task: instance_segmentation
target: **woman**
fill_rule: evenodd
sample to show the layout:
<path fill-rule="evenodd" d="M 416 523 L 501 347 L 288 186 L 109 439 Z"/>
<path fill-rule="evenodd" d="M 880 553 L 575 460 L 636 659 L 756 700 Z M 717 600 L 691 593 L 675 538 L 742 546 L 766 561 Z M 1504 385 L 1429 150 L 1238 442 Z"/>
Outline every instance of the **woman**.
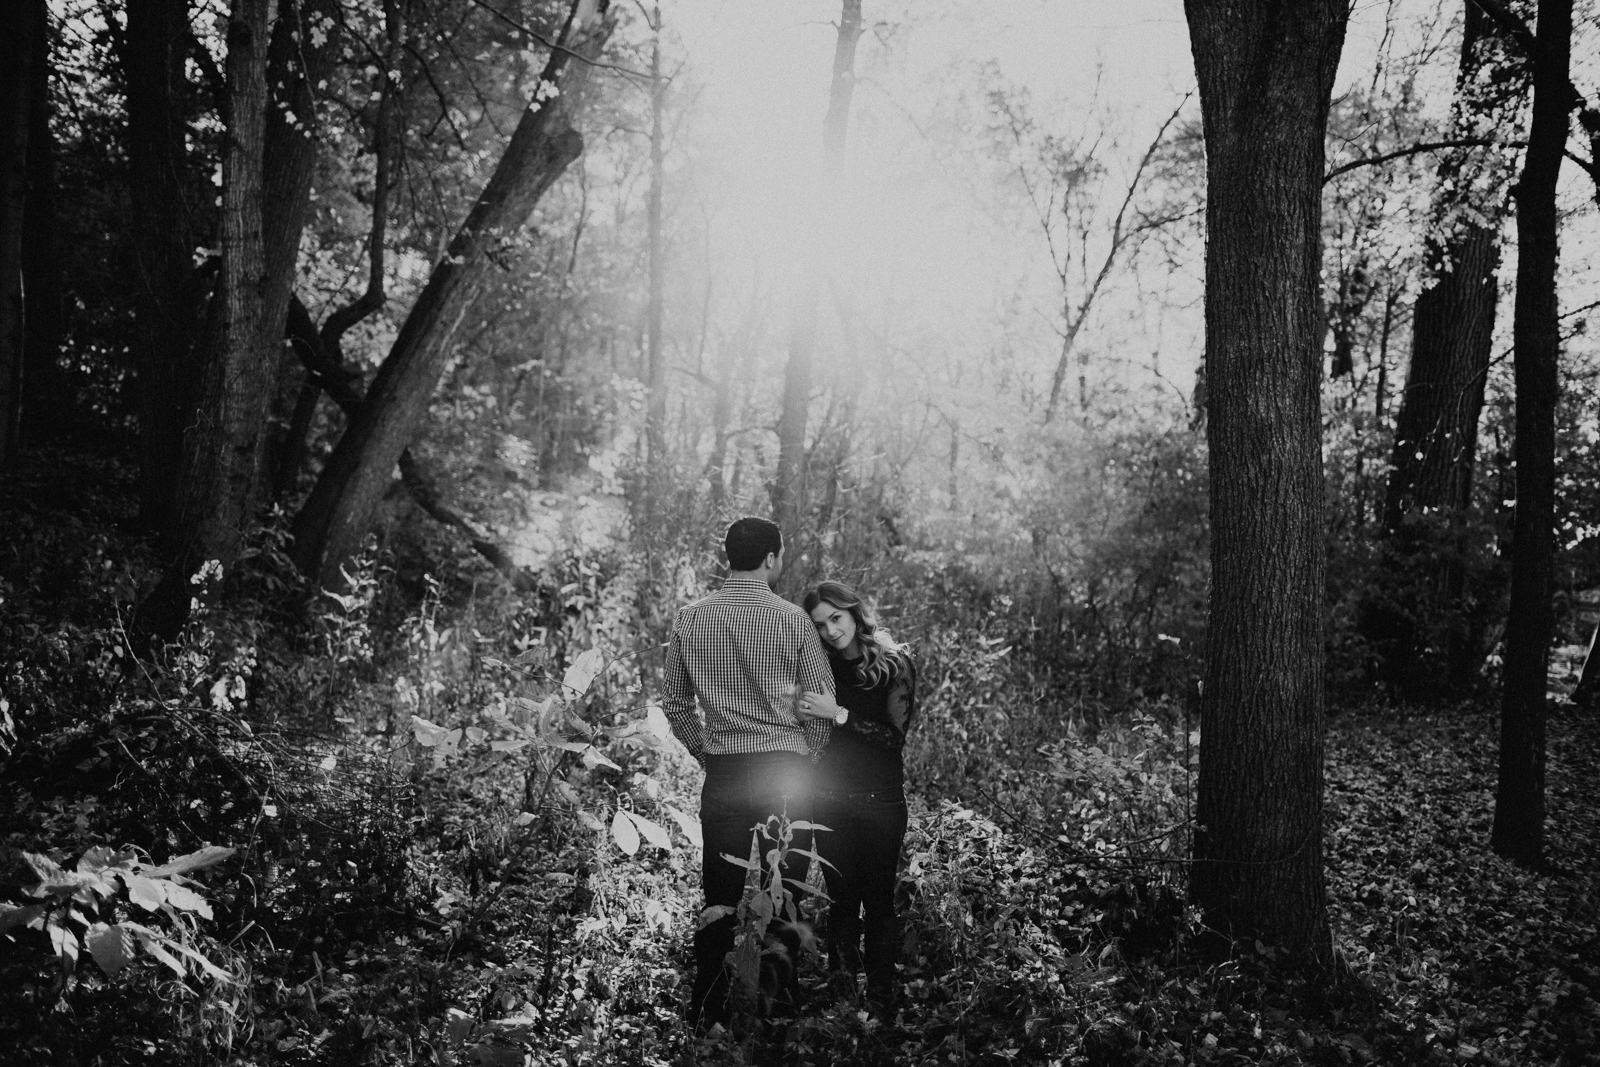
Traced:
<path fill-rule="evenodd" d="M 896 995 L 895 966 L 899 933 L 893 904 L 896 870 L 907 823 L 902 753 L 906 733 L 915 715 L 915 669 L 906 649 L 881 628 L 856 591 L 838 582 L 824 582 L 804 596 L 802 607 L 808 612 L 829 655 L 838 706 L 849 713 L 844 724 L 836 725 L 818 763 L 814 819 L 831 830 L 818 835 L 816 849 L 829 863 L 823 867 L 829 894 L 829 957 L 836 986 L 855 991 L 855 974 L 865 965 L 868 1005 L 874 1016 L 885 1022 L 894 1019 Z M 801 699 L 802 714 L 838 717 L 827 697 L 807 692 Z"/>

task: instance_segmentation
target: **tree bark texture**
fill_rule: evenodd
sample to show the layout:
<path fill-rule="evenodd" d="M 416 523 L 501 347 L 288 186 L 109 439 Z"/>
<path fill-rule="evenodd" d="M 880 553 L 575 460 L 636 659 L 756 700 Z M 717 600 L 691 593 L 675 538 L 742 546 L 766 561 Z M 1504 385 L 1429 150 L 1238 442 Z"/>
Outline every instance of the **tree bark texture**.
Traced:
<path fill-rule="evenodd" d="M 1538 8 L 1532 119 L 1522 173 L 1515 190 L 1518 244 L 1513 333 L 1514 350 L 1516 503 L 1511 560 L 1511 594 L 1505 641 L 1498 783 L 1491 841 L 1496 852 L 1531 864 L 1542 861 L 1544 844 L 1547 656 L 1553 630 L 1552 606 L 1555 496 L 1555 407 L 1558 396 L 1559 320 L 1555 275 L 1558 261 L 1556 187 L 1567 138 L 1572 99 L 1568 78 L 1572 25 L 1572 0 L 1541 0 Z"/>
<path fill-rule="evenodd" d="M 496 170 L 438 264 L 375 377 L 357 417 L 351 420 L 295 521 L 295 559 L 302 570 L 330 588 L 341 585 L 340 565 L 358 550 L 401 454 L 417 433 L 461 327 L 487 283 L 495 246 L 514 237 L 546 190 L 581 152 L 584 143 L 574 124 L 591 65 L 611 33 L 612 21 L 603 15 L 551 54 L 540 81 L 560 89 L 555 98 L 535 102 L 525 111 Z"/>
<path fill-rule="evenodd" d="M 774 516 L 786 539 L 797 538 L 805 496 L 806 425 L 813 377 L 813 360 L 826 246 L 815 251 L 795 299 L 778 432 L 779 455 L 770 493 Z M 824 124 L 823 190 L 838 196 L 854 83 L 855 54 L 862 29 L 862 0 L 843 0 L 830 88 L 830 101 Z M 789 553 L 785 565 L 796 563 L 799 553 Z"/>
<path fill-rule="evenodd" d="M 38 62 L 33 67 L 33 83 L 29 92 L 29 129 L 27 151 L 27 189 L 23 229 L 22 265 L 24 292 L 24 339 L 23 406 L 25 419 L 34 427 L 51 423 L 69 407 L 57 361 L 64 331 L 64 293 L 57 234 L 55 148 L 51 127 L 50 74 L 53 36 L 44 0 L 26 0 L 38 8 L 42 35 L 37 47 Z"/>
<path fill-rule="evenodd" d="M 171 515 L 181 460 L 183 434 L 195 402 L 197 310 L 203 303 L 192 253 L 210 208 L 203 200 L 211 192 L 192 175 L 186 148 L 189 87 L 185 74 L 185 59 L 191 41 L 186 0 L 128 0 L 121 58 L 126 81 L 128 125 L 127 130 L 132 235 L 134 239 L 137 301 L 135 312 L 140 450 L 140 519 L 150 529 L 161 529 Z"/>
<path fill-rule="evenodd" d="M 509 551 L 491 539 L 481 524 L 448 506 L 435 480 L 429 477 L 408 448 L 401 453 L 397 464 L 401 477 L 401 483 L 418 507 L 436 521 L 454 528 L 466 535 L 472 548 L 509 578 L 518 590 L 527 590 L 535 583 L 528 573 L 516 564 Z M 288 322 L 289 340 L 307 375 L 306 387 L 314 396 L 325 390 L 347 417 L 353 418 L 360 410 L 362 398 L 355 385 L 356 376 L 346 371 L 336 354 L 320 335 L 305 305 L 296 297 L 290 303 Z"/>
<path fill-rule="evenodd" d="M 1398 413 L 1383 522 L 1389 557 L 1382 596 L 1364 611 L 1363 628 L 1381 656 L 1380 676 L 1413 701 L 1458 693 L 1476 673 L 1479 657 L 1462 601 L 1466 578 L 1464 525 L 1471 502 L 1478 430 L 1492 345 L 1498 297 L 1496 277 L 1500 259 L 1498 216 L 1482 222 L 1466 218 L 1426 241 L 1426 258 L 1435 275 L 1432 284 L 1418 295 L 1414 309 L 1410 366 Z M 1483 42 L 1492 31 L 1485 14 L 1470 0 L 1466 0 L 1452 137 L 1476 137 L 1484 118 L 1476 112 L 1486 103 L 1479 85 L 1485 69 Z M 1434 225 L 1448 228 L 1468 161 L 1456 153 L 1442 161 Z"/>
<path fill-rule="evenodd" d="M 193 576 L 207 561 L 216 560 L 225 570 L 236 561 L 254 505 L 271 383 L 275 370 L 276 337 L 265 332 L 268 298 L 267 260 L 263 232 L 264 155 L 268 96 L 266 70 L 269 0 L 234 0 L 227 30 L 227 124 L 222 154 L 221 270 L 219 282 L 221 345 L 205 362 L 194 419 L 183 435 L 183 454 L 174 518 L 167 526 L 167 572 L 139 610 L 138 630 L 170 639 L 187 618 Z M 207 579 L 195 593 L 215 589 L 215 581 Z"/>
<path fill-rule="evenodd" d="M 1200 95 L 1207 161 L 1206 348 L 1212 537 L 1212 581 L 1192 895 L 1211 927 L 1230 937 L 1253 937 L 1288 949 L 1296 959 L 1326 964 L 1331 950 L 1322 868 L 1324 492 L 1320 439 L 1321 338 L 1318 307 L 1323 143 L 1330 94 L 1348 16 L 1343 0 L 1186 0 Z"/>
<path fill-rule="evenodd" d="M 28 179 L 28 143 L 30 131 L 30 97 L 36 83 L 35 68 L 45 62 L 44 50 L 46 13 L 42 0 L 24 0 L 0 51 L 6 57 L 0 73 L 0 473 L 14 467 L 19 446 L 26 329 L 23 265 L 23 237 Z"/>

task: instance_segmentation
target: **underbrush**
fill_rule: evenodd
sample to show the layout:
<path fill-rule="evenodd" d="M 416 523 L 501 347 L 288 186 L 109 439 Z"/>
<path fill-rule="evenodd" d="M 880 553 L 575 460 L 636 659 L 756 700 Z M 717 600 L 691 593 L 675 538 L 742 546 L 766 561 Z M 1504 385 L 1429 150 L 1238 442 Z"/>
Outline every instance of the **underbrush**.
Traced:
<path fill-rule="evenodd" d="M 118 622 L 152 573 L 137 544 L 99 518 L 15 507 L 26 540 L 5 550 L 0 680 L 0 925 L 26 911 L 0 938 L 0 1048 L 16 1063 L 456 1064 L 1094 1064 L 1597 1063 L 1596 727 L 1572 713 L 1551 723 L 1551 824 L 1558 869 L 1535 876 L 1485 854 L 1493 736 L 1481 711 L 1335 717 L 1329 743 L 1328 863 L 1331 910 L 1342 966 L 1331 985 L 1286 974 L 1271 945 L 1238 945 L 1225 961 L 1197 955 L 1197 916 L 1183 903 L 1198 735 L 1184 701 L 1150 694 L 1115 709 L 1088 696 L 1052 704 L 1061 687 L 1022 655 L 1004 613 L 924 614 L 911 627 L 920 667 L 921 715 L 906 751 L 912 811 L 897 893 L 903 922 L 901 1014 L 892 1026 L 829 994 L 816 952 L 799 961 L 809 1001 L 801 1015 L 694 1038 L 682 1021 L 699 905 L 698 768 L 672 740 L 651 700 L 663 614 L 642 571 L 627 559 L 576 555 L 556 562 L 531 593 L 518 596 L 459 557 L 430 568 L 374 550 L 355 567 L 347 593 L 307 598 L 269 531 L 232 576 L 233 598 L 156 655 L 137 654 Z M 804 917 L 825 935 L 826 907 L 807 906 Z"/>

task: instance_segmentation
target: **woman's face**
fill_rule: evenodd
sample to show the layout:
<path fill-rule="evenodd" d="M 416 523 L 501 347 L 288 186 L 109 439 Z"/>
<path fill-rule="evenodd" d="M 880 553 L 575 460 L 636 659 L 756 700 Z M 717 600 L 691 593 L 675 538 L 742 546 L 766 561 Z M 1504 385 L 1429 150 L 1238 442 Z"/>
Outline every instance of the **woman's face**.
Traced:
<path fill-rule="evenodd" d="M 819 603 L 810 613 L 820 638 L 825 645 L 836 652 L 847 653 L 855 648 L 857 640 L 857 628 L 852 614 L 846 609 L 838 607 L 824 600 Z"/>

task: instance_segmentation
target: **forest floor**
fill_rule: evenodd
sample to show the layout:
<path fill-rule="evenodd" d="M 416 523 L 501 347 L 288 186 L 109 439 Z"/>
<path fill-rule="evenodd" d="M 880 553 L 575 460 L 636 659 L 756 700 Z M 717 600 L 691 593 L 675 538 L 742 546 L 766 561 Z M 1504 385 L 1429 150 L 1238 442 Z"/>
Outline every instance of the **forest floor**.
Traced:
<path fill-rule="evenodd" d="M 817 994 L 810 1018 L 751 1034 L 694 1041 L 679 1022 L 697 880 L 684 850 L 626 862 L 602 832 L 569 841 L 562 854 L 511 849 L 504 855 L 505 882 L 477 895 L 442 863 L 440 875 L 467 922 L 417 930 L 404 946 L 368 952 L 314 983 L 317 1002 L 332 988 L 373 1004 L 395 978 L 397 952 L 447 961 L 448 1016 L 433 1022 L 435 1047 L 466 1062 L 521 1062 L 522 1048 L 542 1050 L 535 1062 L 1035 1063 L 1600 1064 L 1600 720 L 1571 708 L 1557 709 L 1549 725 L 1549 869 L 1538 874 L 1500 859 L 1487 848 L 1495 775 L 1494 716 L 1477 708 L 1428 713 L 1375 709 L 1336 715 L 1329 735 L 1327 872 L 1334 937 L 1348 969 L 1345 988 L 1324 999 L 1275 976 L 1269 947 L 1249 947 L 1225 965 L 1186 961 L 1180 922 L 1169 937 L 1137 935 L 1138 915 L 1120 917 L 1125 937 L 1063 946 L 1055 962 L 1069 989 L 1067 997 L 1018 996 L 1013 968 L 1026 967 L 1028 948 L 974 935 L 967 950 L 990 960 L 937 958 L 950 932 L 926 927 L 930 920 L 997 916 L 996 900 L 1031 913 L 1048 932 L 1048 913 L 1083 883 L 1050 884 L 1070 869 L 980 814 L 950 803 L 916 805 L 907 852 L 927 857 L 929 841 L 963 821 L 988 842 L 954 911 L 914 899 L 937 895 L 925 866 L 908 869 L 901 889 L 910 900 L 906 995 L 898 1025 L 883 1028 L 850 1005 Z M 482 773 L 433 783 L 463 809 L 481 804 L 494 776 Z M 1099 921 L 1120 892 L 1090 894 L 1082 919 Z M 326 1024 L 307 1022 L 296 1030 L 310 1045 L 327 1038 Z M 1162 907 L 1123 888 L 1119 898 L 1133 910 Z"/>
<path fill-rule="evenodd" d="M 1331 921 L 1343 968 L 1332 992 L 1284 975 L 1271 945 L 1240 945 L 1225 963 L 1195 956 L 1196 917 L 1182 905 L 1182 863 L 1162 848 L 1128 860 L 1126 827 L 1182 821 L 1191 759 L 1184 724 L 1147 719 L 1086 734 L 1045 724 L 1053 749 L 996 725 L 994 691 L 950 672 L 927 700 L 912 767 L 912 816 L 899 891 L 905 929 L 902 1013 L 891 1027 L 824 993 L 817 959 L 803 961 L 812 1000 L 801 1017 L 695 1039 L 681 1021 L 698 899 L 698 854 L 668 816 L 695 810 L 699 771 L 680 751 L 608 748 L 622 769 L 565 758 L 548 804 L 529 802 L 527 753 L 465 746 L 446 760 L 380 724 L 402 682 L 427 688 L 425 661 L 463 666 L 450 722 L 483 723 L 484 660 L 451 644 L 424 611 L 392 626 L 393 659 L 341 700 L 346 711 L 282 734 L 297 762 L 277 764 L 273 787 L 321 804 L 343 780 L 353 816 L 322 808 L 320 829 L 260 836 L 294 812 L 214 775 L 248 766 L 218 760 L 265 737 L 201 699 L 228 657 L 228 634 L 261 635 L 254 695 L 267 702 L 279 674 L 285 707 L 346 677 L 333 654 L 272 643 L 257 623 L 216 621 L 215 644 L 192 643 L 158 675 L 128 669 L 115 619 L 141 574 L 127 569 L 138 548 L 118 524 L 120 491 L 55 493 L 45 480 L 0 500 L 0 523 L 14 532 L 0 556 L 2 724 L 19 747 L 0 783 L 0 844 L 72 862 L 92 845 L 147 838 L 162 857 L 213 842 L 241 846 L 236 866 L 208 871 L 202 887 L 218 904 L 216 940 L 190 942 L 225 957 L 244 981 L 226 985 L 172 976 L 148 959 L 108 983 L 84 960 L 64 999 L 44 934 L 0 935 L 0 977 L 26 996 L 0 999 L 0 1062 L 52 1063 L 409 1064 L 1129 1064 L 1375 1064 L 1600 1065 L 1600 714 L 1555 705 L 1549 724 L 1547 869 L 1535 873 L 1494 856 L 1487 846 L 1495 777 L 1494 708 L 1341 710 L 1329 717 L 1325 851 Z M 668 847 L 620 847 L 614 820 L 624 809 L 671 833 Z M 396 793 L 365 792 L 343 769 L 386 762 Z M 594 725 L 623 733 L 636 694 L 592 713 Z M 223 730 L 209 756 L 189 747 L 179 723 Z M 0 869 L 0 891 L 20 903 L 22 884 Z M 355 821 L 378 829 L 330 850 Z M 393 862 L 393 882 L 368 867 L 368 855 Z M 317 640 L 334 649 L 342 615 Z M 1065 803 L 1077 836 L 1059 833 Z"/>

